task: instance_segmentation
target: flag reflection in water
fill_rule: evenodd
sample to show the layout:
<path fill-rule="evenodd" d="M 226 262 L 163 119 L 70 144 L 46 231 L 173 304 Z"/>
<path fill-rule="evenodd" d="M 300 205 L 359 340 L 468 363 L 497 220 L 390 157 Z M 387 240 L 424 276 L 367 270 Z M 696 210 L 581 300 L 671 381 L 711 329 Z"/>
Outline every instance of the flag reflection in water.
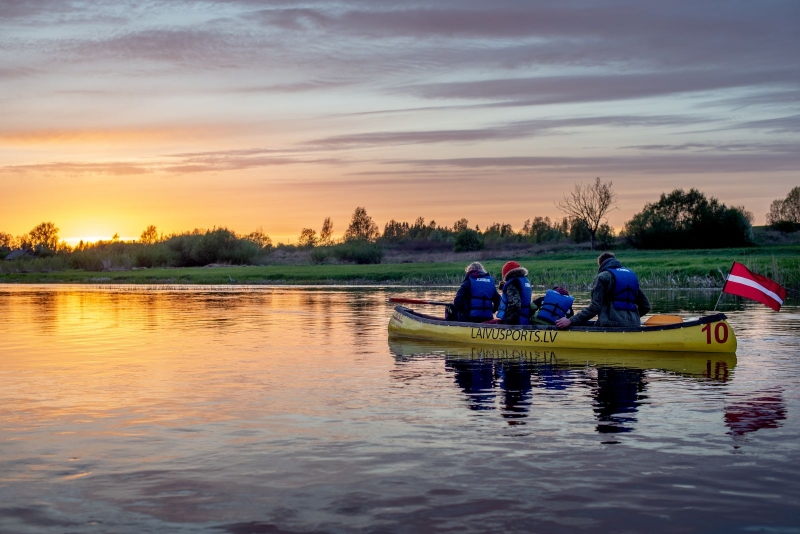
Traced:
<path fill-rule="evenodd" d="M 733 400 L 725 406 L 725 424 L 730 429 L 729 433 L 735 441 L 734 447 L 738 448 L 743 440 L 745 435 L 762 429 L 779 428 L 786 417 L 787 410 L 780 389 L 777 388 L 740 396 L 731 396 Z"/>

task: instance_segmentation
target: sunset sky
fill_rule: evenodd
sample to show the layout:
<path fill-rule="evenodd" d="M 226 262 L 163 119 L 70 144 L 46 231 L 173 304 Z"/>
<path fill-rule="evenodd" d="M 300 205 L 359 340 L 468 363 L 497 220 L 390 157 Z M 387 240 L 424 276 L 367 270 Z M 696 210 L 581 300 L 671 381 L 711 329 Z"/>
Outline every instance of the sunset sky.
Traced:
<path fill-rule="evenodd" d="M 363 205 L 380 226 L 390 219 L 413 221 L 418 215 L 448 225 L 465 216 L 473 226 L 507 221 L 517 230 L 528 217 L 560 215 L 553 203 L 576 183 L 600 178 L 613 181 L 619 208 L 609 220 L 618 229 L 647 202 L 676 187 L 696 187 L 730 205 L 745 205 L 762 225 L 770 203 L 800 184 L 800 10 L 799 1 L 501 1 L 443 0 L 422 2 L 221 0 L 85 1 L 49 0 L 2 0 L 0 10 L 0 230 L 19 236 L 43 221 L 55 222 L 62 238 L 138 236 L 149 223 L 165 233 L 224 225 L 243 234 L 260 227 L 276 241 L 295 241 L 302 227 L 320 228 L 326 215 L 332 218 L 336 235 L 342 234 L 355 207 Z"/>

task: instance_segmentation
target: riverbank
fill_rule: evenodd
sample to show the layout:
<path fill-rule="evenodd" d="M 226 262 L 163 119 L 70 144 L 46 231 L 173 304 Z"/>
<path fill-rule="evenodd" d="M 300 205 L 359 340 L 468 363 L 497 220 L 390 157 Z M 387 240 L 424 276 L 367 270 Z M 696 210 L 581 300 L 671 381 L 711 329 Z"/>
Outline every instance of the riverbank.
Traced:
<path fill-rule="evenodd" d="M 188 268 L 160 268 L 118 271 L 93 271 L 71 270 L 47 272 L 0 272 L 0 283 L 64 283 L 119 284 L 350 284 L 445 285 L 458 285 L 463 278 L 464 262 L 426 262 L 415 263 L 364 265 L 302 265 L 224 266 Z M 698 288 L 721 287 L 733 261 L 739 261 L 755 271 L 769 277 L 790 288 L 800 289 L 800 245 L 736 249 L 671 251 L 620 251 L 618 255 L 624 264 L 637 272 L 643 288 Z M 596 252 L 585 251 L 512 257 L 530 270 L 529 278 L 534 285 L 547 287 L 557 284 L 576 290 L 587 288 L 596 273 Z M 500 267 L 510 256 L 482 260 L 488 270 L 499 277 Z"/>

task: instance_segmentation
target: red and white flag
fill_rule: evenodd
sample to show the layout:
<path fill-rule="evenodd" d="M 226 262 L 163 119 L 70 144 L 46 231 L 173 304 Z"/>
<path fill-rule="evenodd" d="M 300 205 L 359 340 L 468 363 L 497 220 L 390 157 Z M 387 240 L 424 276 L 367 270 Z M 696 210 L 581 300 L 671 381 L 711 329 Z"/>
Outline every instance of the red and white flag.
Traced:
<path fill-rule="evenodd" d="M 727 278 L 722 292 L 732 294 L 755 300 L 762 303 L 776 311 L 779 311 L 786 297 L 786 290 L 781 286 L 772 280 L 766 277 L 752 273 L 743 265 L 735 261 Z"/>

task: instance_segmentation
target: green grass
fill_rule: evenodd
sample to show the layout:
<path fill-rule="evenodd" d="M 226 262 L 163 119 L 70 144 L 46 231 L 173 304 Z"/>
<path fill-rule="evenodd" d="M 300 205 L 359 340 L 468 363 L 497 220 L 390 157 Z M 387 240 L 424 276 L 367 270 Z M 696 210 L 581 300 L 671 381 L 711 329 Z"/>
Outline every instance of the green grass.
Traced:
<path fill-rule="evenodd" d="M 12 272 L 5 264 L 0 282 L 17 283 L 170 284 L 230 284 L 232 279 L 241 284 L 401 284 L 418 285 L 459 284 L 463 276 L 465 263 L 403 263 L 405 264 L 238 266 L 207 268 L 158 268 L 132 271 L 95 272 L 76 270 L 55 270 L 48 272 Z M 687 288 L 720 287 L 733 261 L 739 261 L 758 273 L 769 277 L 790 288 L 800 288 L 800 244 L 737 249 L 670 251 L 619 251 L 618 256 L 622 263 L 638 273 L 643 288 L 683 287 Z M 489 271 L 498 277 L 502 264 L 509 259 L 517 260 L 530 271 L 529 277 L 533 284 L 547 286 L 558 284 L 575 289 L 585 289 L 596 274 L 596 252 L 579 252 L 544 254 L 532 257 L 513 257 L 490 259 L 482 262 Z"/>

